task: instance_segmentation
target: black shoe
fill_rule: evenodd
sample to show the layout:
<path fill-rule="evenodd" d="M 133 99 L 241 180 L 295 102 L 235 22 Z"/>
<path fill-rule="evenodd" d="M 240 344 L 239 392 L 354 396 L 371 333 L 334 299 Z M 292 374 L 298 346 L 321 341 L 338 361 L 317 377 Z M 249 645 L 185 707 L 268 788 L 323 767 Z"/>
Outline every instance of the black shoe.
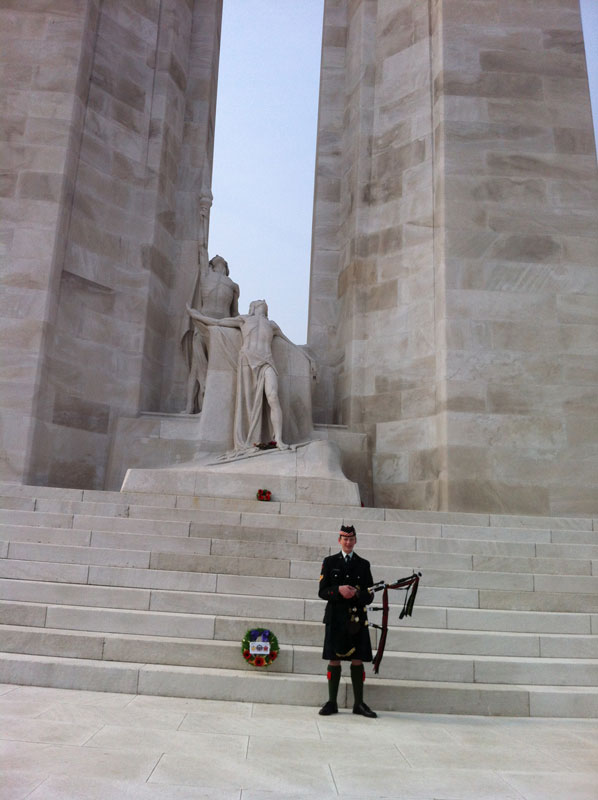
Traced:
<path fill-rule="evenodd" d="M 353 706 L 353 714 L 357 714 L 369 718 L 377 718 L 377 714 L 369 708 L 366 704 L 362 702 L 362 703 Z"/>
<path fill-rule="evenodd" d="M 328 700 L 324 705 L 319 711 L 320 715 L 326 716 L 338 713 L 338 706 L 336 702 Z"/>

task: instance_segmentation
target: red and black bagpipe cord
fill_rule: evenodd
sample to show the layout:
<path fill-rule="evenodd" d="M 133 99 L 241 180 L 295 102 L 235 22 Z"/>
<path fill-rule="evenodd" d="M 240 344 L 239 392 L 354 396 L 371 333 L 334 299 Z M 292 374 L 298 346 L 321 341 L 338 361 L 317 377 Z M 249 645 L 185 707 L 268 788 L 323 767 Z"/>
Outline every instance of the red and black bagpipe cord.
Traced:
<path fill-rule="evenodd" d="M 374 673 L 378 674 L 381 661 L 383 656 L 388 630 L 388 620 L 389 612 L 388 589 L 405 589 L 406 592 L 403 606 L 398 619 L 402 619 L 406 616 L 412 616 L 413 609 L 419 583 L 421 573 L 415 573 L 408 577 L 400 579 L 391 584 L 381 583 L 371 588 L 375 591 L 383 588 L 382 607 L 376 607 L 371 610 L 382 610 L 382 625 L 377 625 L 373 624 L 370 626 L 382 631 L 373 665 Z"/>

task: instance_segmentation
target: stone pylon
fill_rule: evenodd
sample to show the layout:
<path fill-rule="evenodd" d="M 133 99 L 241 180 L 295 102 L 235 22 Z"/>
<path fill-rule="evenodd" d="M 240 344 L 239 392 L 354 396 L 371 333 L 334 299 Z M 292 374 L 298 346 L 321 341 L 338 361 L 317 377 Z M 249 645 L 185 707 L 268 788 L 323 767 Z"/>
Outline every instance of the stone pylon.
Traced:
<path fill-rule="evenodd" d="M 308 343 L 324 364 L 315 403 L 316 422 L 340 423 L 369 434 L 372 452 L 375 505 L 421 508 L 543 514 L 592 514 L 598 510 L 598 179 L 579 2 L 571 0 L 326 0 L 325 9 Z"/>
<path fill-rule="evenodd" d="M 222 0 L 121 0 L 117 2 L 60 0 L 31 2 L 2 2 L 0 12 L 0 49 L 3 170 L 0 180 L 0 229 L 3 256 L 1 317 L 3 354 L 0 396 L 0 479 L 102 489 L 112 432 L 119 417 L 140 411 L 180 411 L 184 406 L 185 367 L 177 357 L 182 316 L 196 277 L 200 197 L 211 175 Z"/>

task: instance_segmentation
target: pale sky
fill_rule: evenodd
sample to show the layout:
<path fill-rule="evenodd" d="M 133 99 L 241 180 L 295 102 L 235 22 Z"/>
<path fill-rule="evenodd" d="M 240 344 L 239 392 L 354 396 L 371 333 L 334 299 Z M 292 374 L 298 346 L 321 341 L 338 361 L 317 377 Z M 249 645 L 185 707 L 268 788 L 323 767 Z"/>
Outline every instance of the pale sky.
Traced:
<path fill-rule="evenodd" d="M 269 304 L 269 315 L 296 344 L 306 342 L 318 95 L 323 7 L 325 0 L 224 0 L 224 10 L 217 108 L 213 182 L 214 203 L 211 214 L 209 246 L 210 258 L 218 253 L 228 260 L 232 277 L 241 287 L 240 312 L 246 313 L 251 300 L 265 298 Z M 598 129 L 598 0 L 581 0 L 596 129 Z"/>

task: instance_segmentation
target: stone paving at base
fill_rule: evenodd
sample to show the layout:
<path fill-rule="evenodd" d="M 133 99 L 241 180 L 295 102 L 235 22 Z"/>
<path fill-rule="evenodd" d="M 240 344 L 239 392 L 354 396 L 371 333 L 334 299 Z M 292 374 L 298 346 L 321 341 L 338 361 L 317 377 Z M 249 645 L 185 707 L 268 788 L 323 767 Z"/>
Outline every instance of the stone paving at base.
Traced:
<path fill-rule="evenodd" d="M 598 800 L 598 721 L 576 719 L 498 718 L 382 713 L 376 721 L 358 717 L 346 710 L 327 718 L 320 717 L 315 708 L 80 691 L 0 684 L 0 800 L 235 800 L 306 800 L 336 798 L 343 800 L 562 800 Z"/>

